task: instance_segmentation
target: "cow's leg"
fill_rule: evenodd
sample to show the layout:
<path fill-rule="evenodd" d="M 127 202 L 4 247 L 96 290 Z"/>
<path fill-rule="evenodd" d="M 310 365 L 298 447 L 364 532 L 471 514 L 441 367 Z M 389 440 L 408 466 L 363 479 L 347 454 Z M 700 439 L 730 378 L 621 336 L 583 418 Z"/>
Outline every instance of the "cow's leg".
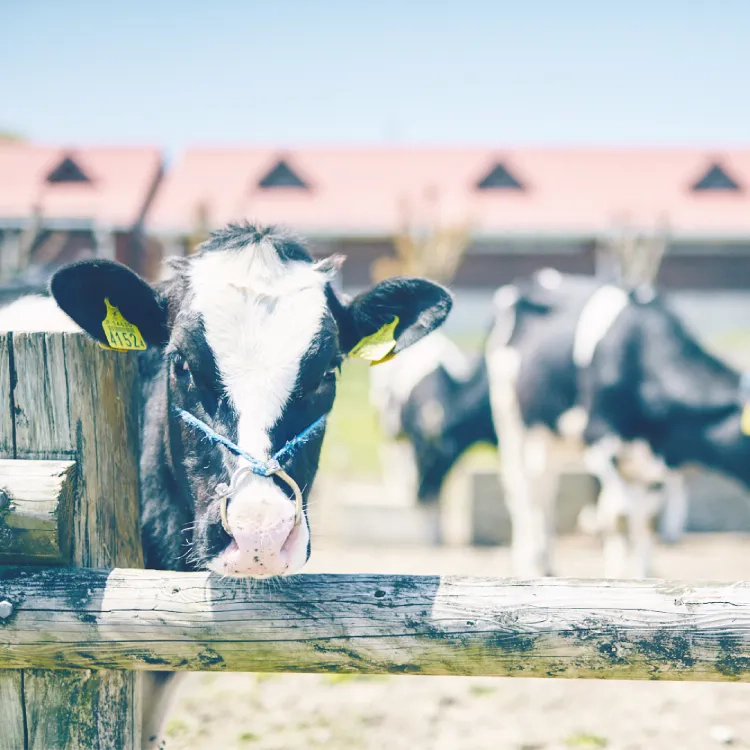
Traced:
<path fill-rule="evenodd" d="M 601 482 L 601 490 L 597 505 L 597 526 L 602 536 L 602 544 L 604 576 L 608 578 L 619 578 L 624 577 L 628 566 L 629 550 L 629 521 L 630 489 L 623 481 L 609 479 Z"/>
<path fill-rule="evenodd" d="M 520 577 L 537 577 L 551 575 L 551 550 L 554 531 L 554 506 L 557 485 L 555 473 L 549 469 L 547 441 L 539 435 L 526 433 L 516 445 L 506 446 L 505 437 L 503 442 L 501 479 L 512 526 L 512 539 L 511 550 L 513 574 Z"/>
<path fill-rule="evenodd" d="M 653 487 L 646 487 L 640 485 L 630 487 L 630 495 L 631 501 L 628 517 L 628 539 L 629 545 L 627 566 L 624 573 L 627 577 L 638 578 L 647 578 L 651 573 L 651 568 L 656 524 L 660 507 L 664 496 L 663 486 Z"/>
<path fill-rule="evenodd" d="M 545 428 L 535 428 L 527 433 L 525 445 L 525 471 L 529 480 L 530 500 L 528 505 L 530 517 L 526 521 L 527 526 L 524 532 L 526 540 L 524 548 L 518 551 L 517 561 L 521 574 L 526 567 L 530 575 L 553 575 L 551 561 L 555 535 L 555 516 L 557 492 L 559 484 L 560 471 L 554 460 L 554 438 L 551 432 Z"/>
<path fill-rule="evenodd" d="M 654 455 L 649 445 L 644 441 L 633 441 L 627 448 L 622 458 L 624 462 L 622 467 L 633 483 L 630 494 L 631 500 L 629 508 L 629 557 L 627 575 L 639 578 L 651 575 L 651 560 L 658 514 L 669 491 L 680 490 L 679 484 L 675 487 L 674 481 L 669 486 L 668 481 L 674 473 L 668 470 L 663 461 Z"/>
<path fill-rule="evenodd" d="M 687 521 L 688 507 L 688 500 L 684 477 L 679 471 L 669 471 L 665 479 L 664 499 L 665 505 L 661 521 L 660 536 L 667 543 L 676 543 L 684 533 Z"/>
<path fill-rule="evenodd" d="M 168 672 L 146 672 L 143 679 L 143 695 L 142 699 L 143 711 L 142 746 L 144 750 L 154 750 L 162 745 L 165 720 L 173 704 L 179 686 L 185 677 L 184 673 Z"/>
<path fill-rule="evenodd" d="M 585 450 L 584 461 L 589 471 L 598 478 L 601 486 L 596 509 L 597 527 L 602 536 L 604 565 L 604 575 L 608 578 L 619 578 L 624 576 L 628 567 L 629 549 L 629 518 L 632 504 L 631 489 L 618 472 L 614 462 L 621 443 L 617 438 L 610 436 L 599 441 Z"/>
<path fill-rule="evenodd" d="M 607 578 L 620 578 L 627 577 L 642 578 L 650 575 L 655 525 L 664 494 L 662 466 L 657 460 L 642 463 L 644 477 L 650 476 L 650 481 L 626 481 L 618 469 L 616 457 L 621 455 L 623 447 L 619 439 L 611 436 L 601 440 L 586 450 L 585 460 L 588 467 L 600 480 L 601 490 L 597 506 L 597 524 L 603 537 L 604 571 Z"/>
<path fill-rule="evenodd" d="M 502 347 L 488 353 L 488 368 L 490 376 L 493 417 L 501 443 L 501 482 L 504 488 L 506 504 L 511 518 L 512 532 L 511 550 L 513 574 L 522 577 L 537 577 L 551 574 L 550 551 L 556 483 L 549 473 L 547 440 L 540 432 L 528 430 L 523 422 L 516 394 L 516 379 L 519 361 L 519 354 L 510 347 Z"/>

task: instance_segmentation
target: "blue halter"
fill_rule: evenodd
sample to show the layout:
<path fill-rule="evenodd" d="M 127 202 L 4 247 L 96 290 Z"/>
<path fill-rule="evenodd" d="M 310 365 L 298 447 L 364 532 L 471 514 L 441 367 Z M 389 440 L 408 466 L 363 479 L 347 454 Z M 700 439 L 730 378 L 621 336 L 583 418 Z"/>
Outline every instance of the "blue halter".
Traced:
<path fill-rule="evenodd" d="M 327 414 L 323 415 L 297 435 L 290 440 L 267 461 L 262 461 L 255 459 L 227 438 L 219 434 L 204 422 L 185 410 L 175 407 L 175 412 L 183 421 L 203 434 L 209 442 L 222 445 L 233 454 L 244 459 L 253 473 L 259 476 L 267 477 L 280 473 L 282 460 L 292 455 L 294 451 L 310 440 L 325 425 Z"/>
<path fill-rule="evenodd" d="M 302 493 L 297 483 L 282 468 L 281 461 L 291 455 L 298 448 L 309 440 L 324 427 L 327 415 L 323 415 L 288 442 L 268 460 L 262 461 L 255 459 L 234 443 L 214 430 L 204 422 L 188 412 L 176 407 L 175 412 L 184 422 L 203 434 L 209 442 L 223 446 L 233 454 L 244 459 L 248 465 L 240 467 L 234 472 L 229 485 L 221 484 L 216 487 L 216 498 L 219 502 L 220 516 L 222 525 L 228 536 L 233 536 L 228 520 L 227 509 L 229 498 L 240 489 L 243 481 L 247 480 L 249 473 L 264 477 L 276 476 L 287 484 L 294 493 L 295 507 L 295 526 L 301 522 L 303 513 L 303 500 Z"/>

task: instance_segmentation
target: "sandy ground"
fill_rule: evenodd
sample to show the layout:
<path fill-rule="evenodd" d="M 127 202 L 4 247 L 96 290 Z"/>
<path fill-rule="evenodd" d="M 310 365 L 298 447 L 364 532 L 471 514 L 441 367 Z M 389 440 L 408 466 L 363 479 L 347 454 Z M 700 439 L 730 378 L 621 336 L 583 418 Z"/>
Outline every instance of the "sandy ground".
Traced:
<path fill-rule="evenodd" d="M 314 747 L 335 750 L 414 750 L 549 750 L 610 748 L 614 750 L 699 750 L 723 747 L 750 748 L 750 684 L 666 683 L 494 678 L 416 677 L 360 677 L 348 675 L 231 675 L 193 674 L 185 681 L 168 724 L 168 750 L 214 750 L 218 748 L 245 748 L 271 750 L 301 750 Z M 508 575 L 509 569 L 508 549 L 342 549 L 319 544 L 309 564 L 308 572 L 367 572 L 431 574 Z M 703 536 L 690 537 L 677 546 L 658 548 L 655 567 L 660 577 L 688 580 L 750 580 L 750 537 L 729 535 Z M 558 549 L 558 571 L 565 576 L 597 576 L 600 560 L 594 540 L 564 539 Z"/>

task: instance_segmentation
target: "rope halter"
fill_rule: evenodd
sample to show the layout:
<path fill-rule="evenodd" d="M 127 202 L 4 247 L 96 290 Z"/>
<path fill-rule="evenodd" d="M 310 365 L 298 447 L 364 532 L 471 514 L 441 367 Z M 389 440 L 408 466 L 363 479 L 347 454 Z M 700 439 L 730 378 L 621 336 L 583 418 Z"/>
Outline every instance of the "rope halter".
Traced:
<path fill-rule="evenodd" d="M 281 466 L 281 460 L 290 457 L 294 451 L 306 443 L 324 427 L 327 414 L 323 415 L 288 442 L 268 460 L 262 461 L 255 459 L 227 438 L 219 434 L 204 422 L 185 410 L 176 407 L 175 412 L 184 422 L 198 431 L 211 443 L 223 446 L 232 454 L 245 460 L 247 465 L 239 467 L 233 474 L 229 484 L 221 483 L 216 487 L 216 496 L 220 503 L 220 515 L 222 526 L 229 536 L 233 537 L 227 518 L 227 509 L 229 498 L 240 490 L 253 475 L 268 477 L 276 476 L 288 485 L 293 492 L 295 504 L 295 527 L 301 523 L 303 511 L 303 496 L 298 484 Z"/>

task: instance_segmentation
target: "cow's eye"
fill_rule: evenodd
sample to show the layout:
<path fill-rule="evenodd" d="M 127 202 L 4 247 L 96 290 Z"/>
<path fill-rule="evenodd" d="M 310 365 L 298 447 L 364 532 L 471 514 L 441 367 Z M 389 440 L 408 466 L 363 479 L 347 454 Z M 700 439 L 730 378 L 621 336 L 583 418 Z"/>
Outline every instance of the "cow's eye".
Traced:
<path fill-rule="evenodd" d="M 176 354 L 173 359 L 173 368 L 175 375 L 178 379 L 185 379 L 190 377 L 190 369 L 187 360 L 182 355 Z"/>

